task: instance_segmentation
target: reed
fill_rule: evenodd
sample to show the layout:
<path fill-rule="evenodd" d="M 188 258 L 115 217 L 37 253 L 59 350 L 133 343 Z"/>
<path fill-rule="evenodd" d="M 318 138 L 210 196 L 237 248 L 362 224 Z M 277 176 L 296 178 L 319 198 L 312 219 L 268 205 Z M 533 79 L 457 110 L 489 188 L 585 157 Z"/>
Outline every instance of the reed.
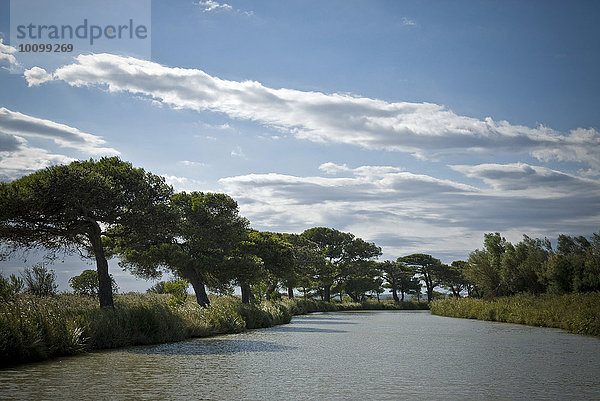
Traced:
<path fill-rule="evenodd" d="M 204 309 L 190 299 L 181 305 L 169 303 L 169 294 L 148 294 L 131 293 L 115 295 L 115 309 L 100 309 L 95 298 L 81 295 L 65 294 L 47 297 L 37 297 L 29 295 L 20 295 L 0 304 L 0 367 L 26 362 L 37 361 L 64 355 L 70 355 L 87 351 L 135 345 L 173 342 L 192 337 L 204 337 L 213 335 L 231 333 L 289 323 L 293 315 L 331 311 L 365 309 L 426 309 L 427 303 L 406 302 L 397 304 L 392 302 L 338 303 L 299 299 L 284 299 L 274 302 L 265 301 L 248 305 L 241 303 L 239 297 L 223 296 L 211 296 L 211 306 Z"/>
<path fill-rule="evenodd" d="M 504 322 L 546 327 L 560 328 L 572 333 L 596 336 L 600 336 L 600 292 L 584 293 L 560 295 L 517 295 L 509 297 L 502 297 L 488 300 L 469 298 L 436 300 L 431 303 L 430 308 L 433 314 L 444 316 Z"/>

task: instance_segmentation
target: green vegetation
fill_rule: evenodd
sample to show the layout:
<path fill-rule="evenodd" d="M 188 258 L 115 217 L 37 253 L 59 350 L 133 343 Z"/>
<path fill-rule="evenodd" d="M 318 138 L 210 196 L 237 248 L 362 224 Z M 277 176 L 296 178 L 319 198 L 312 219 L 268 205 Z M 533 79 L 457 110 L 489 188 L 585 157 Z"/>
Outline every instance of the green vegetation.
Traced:
<path fill-rule="evenodd" d="M 202 307 L 190 300 L 182 304 L 172 303 L 168 294 L 131 294 L 115 295 L 115 308 L 99 308 L 94 299 L 88 296 L 65 294 L 48 297 L 38 297 L 27 294 L 21 294 L 0 305 L 0 366 L 40 360 L 63 355 L 71 355 L 87 351 L 135 345 L 178 341 L 188 338 L 240 332 L 246 329 L 262 328 L 290 322 L 292 315 L 321 311 L 329 311 L 363 309 L 427 309 L 427 303 L 407 302 L 397 304 L 392 302 L 336 303 L 311 300 L 296 300 L 284 299 L 280 301 L 243 304 L 238 297 L 220 296 L 211 296 L 211 306 Z"/>
<path fill-rule="evenodd" d="M 434 300 L 430 305 L 431 313 L 444 316 L 523 324 L 534 326 L 561 328 L 572 333 L 589 335 L 600 336 L 600 291 L 595 293 L 555 295 L 546 294 L 537 296 L 524 294 L 507 297 L 500 297 L 488 300 L 471 298 Z"/>
<path fill-rule="evenodd" d="M 79 295 L 97 296 L 99 292 L 99 283 L 97 271 L 86 269 L 80 275 L 76 276 L 69 279 L 69 283 L 73 290 L 74 294 Z M 112 289 L 113 293 L 118 293 L 118 287 L 112 275 L 110 275 L 110 279 L 112 284 Z"/>

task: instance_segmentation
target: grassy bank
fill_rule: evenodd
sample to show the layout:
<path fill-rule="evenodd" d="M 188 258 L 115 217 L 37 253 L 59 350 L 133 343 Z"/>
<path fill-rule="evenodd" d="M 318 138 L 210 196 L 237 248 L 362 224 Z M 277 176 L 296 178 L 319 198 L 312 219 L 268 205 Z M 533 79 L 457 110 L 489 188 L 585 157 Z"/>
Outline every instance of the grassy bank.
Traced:
<path fill-rule="evenodd" d="M 571 294 L 559 296 L 547 295 L 536 296 L 526 295 L 520 295 L 486 300 L 470 298 L 437 300 L 431 303 L 430 308 L 433 314 L 444 316 L 514 323 L 536 326 L 559 328 L 578 334 L 600 336 L 600 293 L 590 293 L 586 294 Z"/>
<path fill-rule="evenodd" d="M 193 337 L 202 337 L 220 334 L 240 332 L 247 329 L 261 328 L 288 323 L 293 315 L 322 311 L 369 309 L 426 309 L 426 303 L 406 302 L 396 304 L 388 302 L 340 303 L 298 299 L 247 305 L 243 305 L 237 297 L 211 297 L 211 306 L 203 309 L 190 300 L 183 305 L 174 307 L 168 306 L 168 296 L 156 294 L 131 294 L 115 295 L 115 310 L 99 308 L 95 298 L 65 294 L 57 296 L 40 298 L 21 294 L 16 299 L 0 305 L 0 367 L 26 362 L 37 361 L 63 355 L 71 355 L 87 351 L 135 345 L 171 342 Z"/>

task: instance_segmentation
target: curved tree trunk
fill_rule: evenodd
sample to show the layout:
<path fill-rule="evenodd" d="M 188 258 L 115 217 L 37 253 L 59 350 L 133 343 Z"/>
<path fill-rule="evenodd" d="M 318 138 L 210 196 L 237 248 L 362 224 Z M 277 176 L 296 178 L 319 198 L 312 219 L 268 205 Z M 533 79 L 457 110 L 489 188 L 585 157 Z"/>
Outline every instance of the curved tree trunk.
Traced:
<path fill-rule="evenodd" d="M 294 297 L 294 292 L 292 287 L 290 287 L 292 286 L 288 287 L 288 297 L 289 299 L 293 299 Z"/>
<path fill-rule="evenodd" d="M 95 221 L 91 225 L 91 232 L 88 233 L 88 237 L 91 243 L 94 254 L 96 260 L 97 272 L 99 287 L 98 291 L 100 307 L 102 308 L 109 307 L 114 309 L 114 305 L 112 289 L 112 282 L 108 270 L 108 263 L 105 256 L 101 236 L 101 230 L 99 226 Z"/>
<path fill-rule="evenodd" d="M 210 305 L 210 301 L 207 295 L 204 283 L 202 281 L 194 268 L 190 266 L 185 269 L 186 277 L 192 286 L 196 295 L 197 303 L 202 307 L 206 307 Z"/>
<path fill-rule="evenodd" d="M 397 292 L 397 288 L 394 286 L 392 286 L 392 292 L 393 298 L 395 303 L 399 302 L 399 298 Z"/>

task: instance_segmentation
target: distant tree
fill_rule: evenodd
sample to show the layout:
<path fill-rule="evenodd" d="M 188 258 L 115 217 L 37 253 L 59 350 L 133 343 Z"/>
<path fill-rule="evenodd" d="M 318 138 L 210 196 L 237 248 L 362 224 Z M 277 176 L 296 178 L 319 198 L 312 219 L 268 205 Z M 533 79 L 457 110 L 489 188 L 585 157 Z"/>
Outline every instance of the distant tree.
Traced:
<path fill-rule="evenodd" d="M 309 288 L 313 287 L 313 278 L 316 274 L 317 266 L 324 263 L 323 255 L 320 253 L 314 243 L 302 236 L 297 234 L 282 234 L 283 240 L 290 244 L 292 248 L 293 260 L 293 268 L 287 272 L 282 281 L 287 288 L 289 299 L 294 298 L 294 288 L 298 287 L 303 289 L 303 293 L 306 297 Z"/>
<path fill-rule="evenodd" d="M 247 239 L 252 246 L 245 248 L 255 256 L 261 259 L 264 270 L 264 275 L 263 280 L 267 286 L 266 288 L 265 295 L 270 298 L 277 290 L 279 283 L 293 274 L 295 259 L 292 245 L 286 241 L 281 235 L 275 233 L 265 232 L 261 232 L 254 230 L 249 230 Z"/>
<path fill-rule="evenodd" d="M 42 297 L 56 294 L 58 286 L 56 283 L 56 273 L 52 270 L 48 270 L 44 265 L 39 265 L 31 268 L 27 267 L 22 273 L 23 280 L 25 285 L 25 291 L 33 295 Z"/>
<path fill-rule="evenodd" d="M 112 286 L 108 270 L 108 264 L 102 239 L 110 231 L 113 237 L 129 237 L 131 233 L 150 234 L 164 225 L 163 212 L 172 193 L 172 188 L 165 184 L 164 179 L 136 168 L 116 157 L 85 161 L 75 161 L 68 165 L 53 166 L 34 173 L 12 182 L 0 184 L 0 239 L 12 246 L 13 250 L 46 248 L 51 251 L 64 250 L 71 252 L 78 250 L 95 258 L 99 282 L 99 299 L 101 307 L 113 307 Z"/>
<path fill-rule="evenodd" d="M 340 287 L 339 291 L 344 291 L 355 302 L 361 302 L 366 299 L 368 293 L 375 292 L 381 287 L 380 277 L 381 273 L 379 269 L 377 269 L 377 264 L 372 261 L 366 260 L 360 260 L 347 263 L 344 267 L 343 272 L 343 276 L 341 276 L 339 281 Z"/>
<path fill-rule="evenodd" d="M 460 297 L 461 292 L 465 290 L 470 294 L 471 290 L 471 286 L 464 276 L 464 271 L 468 264 L 466 261 L 453 261 L 449 267 L 444 278 L 442 285 L 443 286 L 452 292 L 453 296 Z"/>
<path fill-rule="evenodd" d="M 413 267 L 418 275 L 420 275 L 421 279 L 425 284 L 427 292 L 428 302 L 433 301 L 434 289 L 442 283 L 448 268 L 447 266 L 442 264 L 439 259 L 437 259 L 430 255 L 424 254 L 413 254 L 407 256 L 398 258 L 397 262 Z"/>
<path fill-rule="evenodd" d="M 383 277 L 391 290 L 394 301 L 397 302 L 404 301 L 405 295 L 419 292 L 420 288 L 419 279 L 415 278 L 416 269 L 399 262 L 386 261 L 379 264 L 379 267 L 384 273 Z M 398 297 L 398 292 L 401 292 L 401 298 Z"/>
<path fill-rule="evenodd" d="M 322 288 L 323 299 L 330 302 L 331 296 L 331 286 L 340 278 L 349 277 L 344 270 L 352 267 L 352 263 L 362 261 L 373 260 L 381 255 L 381 249 L 373 243 L 369 243 L 359 238 L 355 238 L 354 234 L 341 232 L 334 229 L 322 227 L 316 227 L 303 231 L 302 236 L 313 244 L 315 251 L 324 256 L 324 261 L 316 266 L 315 273 L 313 280 Z"/>
<path fill-rule="evenodd" d="M 97 296 L 99 289 L 99 283 L 98 278 L 97 271 L 88 269 L 83 271 L 80 275 L 70 278 L 69 281 L 70 285 L 73 289 L 75 294 L 80 295 Z M 118 293 L 118 287 L 112 275 L 110 275 L 112 286 L 112 293 Z"/>

